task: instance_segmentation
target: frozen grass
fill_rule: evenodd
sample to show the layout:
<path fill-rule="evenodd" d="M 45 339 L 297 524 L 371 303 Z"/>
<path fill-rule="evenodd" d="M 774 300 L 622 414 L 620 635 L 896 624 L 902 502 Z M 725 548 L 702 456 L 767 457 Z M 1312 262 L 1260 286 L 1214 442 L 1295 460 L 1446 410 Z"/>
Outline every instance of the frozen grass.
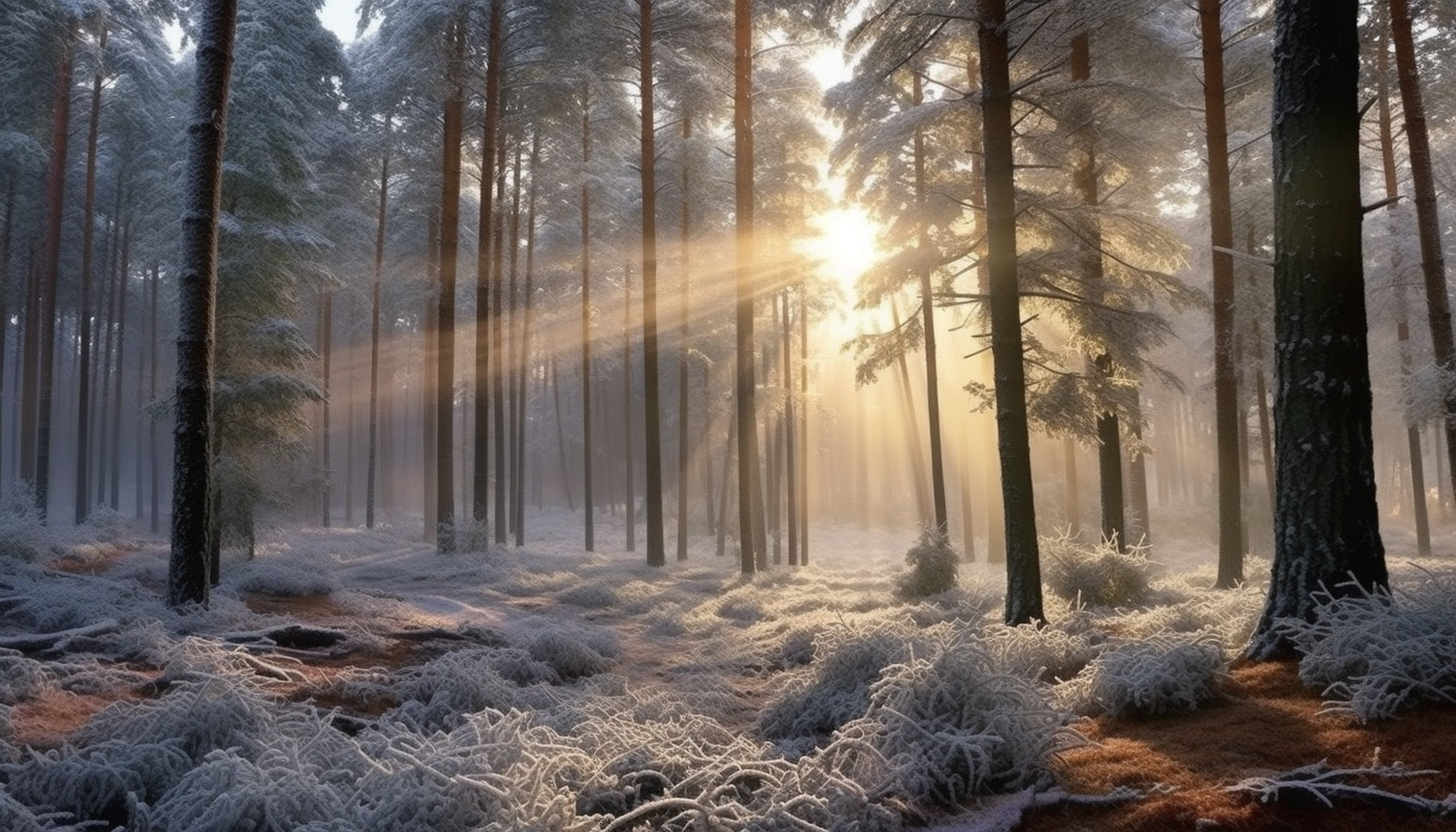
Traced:
<path fill-rule="evenodd" d="M 1361 722 L 1394 718 L 1402 709 L 1422 700 L 1456 702 L 1456 574 L 1437 575 L 1425 571 L 1423 579 L 1396 594 L 1363 592 L 1351 584 L 1341 588 L 1348 593 L 1340 597 L 1326 593 L 1320 599 L 1312 622 L 1286 618 L 1278 624 L 1300 652 L 1300 677 L 1306 684 L 1323 689 L 1329 709 L 1349 713 Z"/>
<path fill-rule="evenodd" d="M 1140 604 L 1148 598 L 1153 565 L 1147 558 L 1145 550 L 1133 546 L 1126 554 L 1105 542 L 1089 547 L 1066 535 L 1041 539 L 1043 580 L 1048 589 L 1064 599 L 1091 606 L 1119 607 Z"/>
<path fill-rule="evenodd" d="M 303 530 L 263 542 L 253 564 L 229 562 L 210 611 L 181 618 L 157 600 L 166 557 L 160 548 L 127 556 L 102 576 L 58 576 L 17 558 L 0 558 L 1 634 L 50 631 L 115 618 L 119 627 L 44 658 L 0 650 L 0 739 L 6 722 L 5 701 L 22 701 L 48 685 L 83 692 L 136 687 L 149 678 L 119 661 L 161 671 L 154 698 L 109 706 L 60 749 L 37 755 L 0 740 L 0 830 L 127 828 L 133 832 L 441 830 L 615 832 L 630 830 L 890 831 L 979 795 L 1046 786 L 1051 755 L 1075 740 L 1064 703 L 1104 685 L 1101 707 L 1114 712 L 1178 710 L 1212 689 L 1229 643 L 1250 627 L 1262 597 L 1257 589 L 1209 593 L 1202 578 L 1148 577 L 1139 604 L 1114 610 L 1048 598 L 1049 627 L 1007 628 L 1000 624 L 1000 569 L 960 564 L 959 587 L 908 603 L 896 599 L 899 535 L 881 530 L 827 531 L 814 566 L 739 578 L 734 561 L 713 559 L 706 539 L 690 563 L 648 570 L 633 553 L 579 554 L 575 535 L 544 526 L 537 547 L 439 557 L 407 533 Z M 244 593 L 330 595 L 331 607 L 352 613 L 355 642 L 383 646 L 402 631 L 437 630 L 446 635 L 416 665 L 351 670 L 317 690 L 375 717 L 327 712 L 287 698 L 309 678 L 306 664 L 282 652 L 229 645 L 225 636 L 279 625 L 278 617 L 253 614 L 239 600 Z"/>
<path fill-rule="evenodd" d="M 1114 717 L 1137 714 L 1141 715 L 1190 712 L 1218 694 L 1218 682 L 1225 674 L 1227 663 L 1220 640 L 1210 632 L 1190 633 L 1163 633 L 1111 646 L 1094 659 L 1078 677 L 1063 687 L 1059 694 L 1070 710 L 1083 713 L 1105 712 Z"/>

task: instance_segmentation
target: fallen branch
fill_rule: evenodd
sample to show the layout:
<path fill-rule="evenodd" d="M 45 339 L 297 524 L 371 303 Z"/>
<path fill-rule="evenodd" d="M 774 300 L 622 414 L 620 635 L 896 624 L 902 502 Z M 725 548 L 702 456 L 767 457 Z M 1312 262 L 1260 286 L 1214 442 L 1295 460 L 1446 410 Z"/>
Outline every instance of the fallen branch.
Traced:
<path fill-rule="evenodd" d="M 81 627 L 44 634 L 31 634 L 16 636 L 0 637 L 0 648 L 6 648 L 20 651 L 24 653 L 35 653 L 62 650 L 74 639 L 94 636 L 115 631 L 120 628 L 120 623 L 114 619 L 106 619 L 99 622 Z"/>
<path fill-rule="evenodd" d="M 1439 774 L 1437 770 L 1409 770 L 1402 765 L 1384 766 L 1374 765 L 1362 768 L 1335 769 L 1322 762 L 1270 776 L 1249 778 L 1227 787 L 1226 791 L 1250 794 L 1264 804 L 1293 795 L 1312 797 L 1328 808 L 1333 808 L 1335 799 L 1353 798 L 1386 803 L 1424 813 L 1442 816 L 1456 813 L 1456 794 L 1449 795 L 1443 800 L 1435 800 L 1416 795 L 1405 795 L 1370 785 L 1348 782 L 1356 779 L 1401 778 Z"/>

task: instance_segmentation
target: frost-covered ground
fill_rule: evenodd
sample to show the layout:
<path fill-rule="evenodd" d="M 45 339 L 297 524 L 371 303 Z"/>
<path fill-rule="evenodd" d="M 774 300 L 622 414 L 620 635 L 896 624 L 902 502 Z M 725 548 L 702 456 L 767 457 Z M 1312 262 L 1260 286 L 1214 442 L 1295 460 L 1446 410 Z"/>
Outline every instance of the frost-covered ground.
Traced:
<path fill-rule="evenodd" d="M 577 515 L 531 514 L 528 545 L 441 557 L 419 541 L 417 522 L 372 531 L 303 529 L 265 535 L 256 561 L 229 560 L 209 610 L 180 616 L 161 605 L 167 555 L 159 542 L 133 542 L 117 518 L 57 538 L 12 522 L 0 534 L 0 829 L 257 830 L 616 830 L 639 829 L 892 830 L 932 822 L 957 830 L 1014 829 L 1030 806 L 1078 801 L 1058 787 L 1058 755 L 1085 744 L 1086 718 L 1127 719 L 1191 711 L 1217 701 L 1262 603 L 1261 586 L 1214 594 L 1208 546 L 1162 543 L 1154 563 L 1051 539 L 1043 546 L 1050 626 L 1040 629 L 1001 626 L 1001 567 L 963 563 L 958 589 L 922 600 L 901 600 L 894 591 L 913 532 L 815 527 L 809 568 L 778 567 L 745 582 L 733 558 L 715 558 L 711 539 L 696 540 L 688 561 L 650 570 L 637 552 L 581 553 Z M 1392 555 L 1397 585 L 1408 590 L 1393 607 L 1376 598 L 1331 604 L 1324 620 L 1297 633 L 1310 655 L 1300 670 L 1346 720 L 1388 718 L 1419 699 L 1456 698 L 1456 571 L 1446 559 L 1414 565 Z M 44 751 L 31 724 L 39 713 L 93 708 L 112 702 Z M 621 529 L 604 517 L 597 538 L 620 546 Z"/>

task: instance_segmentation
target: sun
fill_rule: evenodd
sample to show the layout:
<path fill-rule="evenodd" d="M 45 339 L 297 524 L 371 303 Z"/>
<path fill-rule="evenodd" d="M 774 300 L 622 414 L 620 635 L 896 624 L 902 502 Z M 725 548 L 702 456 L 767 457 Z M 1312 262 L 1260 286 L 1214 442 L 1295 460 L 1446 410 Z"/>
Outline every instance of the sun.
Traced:
<path fill-rule="evenodd" d="M 812 222 L 818 234 L 807 241 L 807 253 L 817 261 L 821 276 L 839 284 L 849 298 L 854 298 L 857 279 L 881 256 L 878 246 L 879 227 L 861 208 L 849 206 L 832 209 L 821 214 Z"/>

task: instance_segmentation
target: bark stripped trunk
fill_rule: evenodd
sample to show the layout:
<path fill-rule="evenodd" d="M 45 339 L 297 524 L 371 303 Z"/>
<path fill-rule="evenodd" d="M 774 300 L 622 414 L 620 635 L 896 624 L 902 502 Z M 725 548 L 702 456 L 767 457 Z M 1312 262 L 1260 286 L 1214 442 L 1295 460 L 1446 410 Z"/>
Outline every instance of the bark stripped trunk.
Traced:
<path fill-rule="evenodd" d="M 1388 581 L 1378 522 L 1372 454 L 1371 402 L 1361 241 L 1359 137 L 1357 0 L 1279 0 L 1276 7 L 1273 167 L 1275 190 L 1275 399 L 1277 482 L 1274 561 L 1268 600 L 1248 652 L 1256 660 L 1292 654 L 1292 646 L 1273 626 L 1280 617 L 1310 618 L 1315 608 L 1315 593 L 1353 594 L 1383 588 Z"/>

